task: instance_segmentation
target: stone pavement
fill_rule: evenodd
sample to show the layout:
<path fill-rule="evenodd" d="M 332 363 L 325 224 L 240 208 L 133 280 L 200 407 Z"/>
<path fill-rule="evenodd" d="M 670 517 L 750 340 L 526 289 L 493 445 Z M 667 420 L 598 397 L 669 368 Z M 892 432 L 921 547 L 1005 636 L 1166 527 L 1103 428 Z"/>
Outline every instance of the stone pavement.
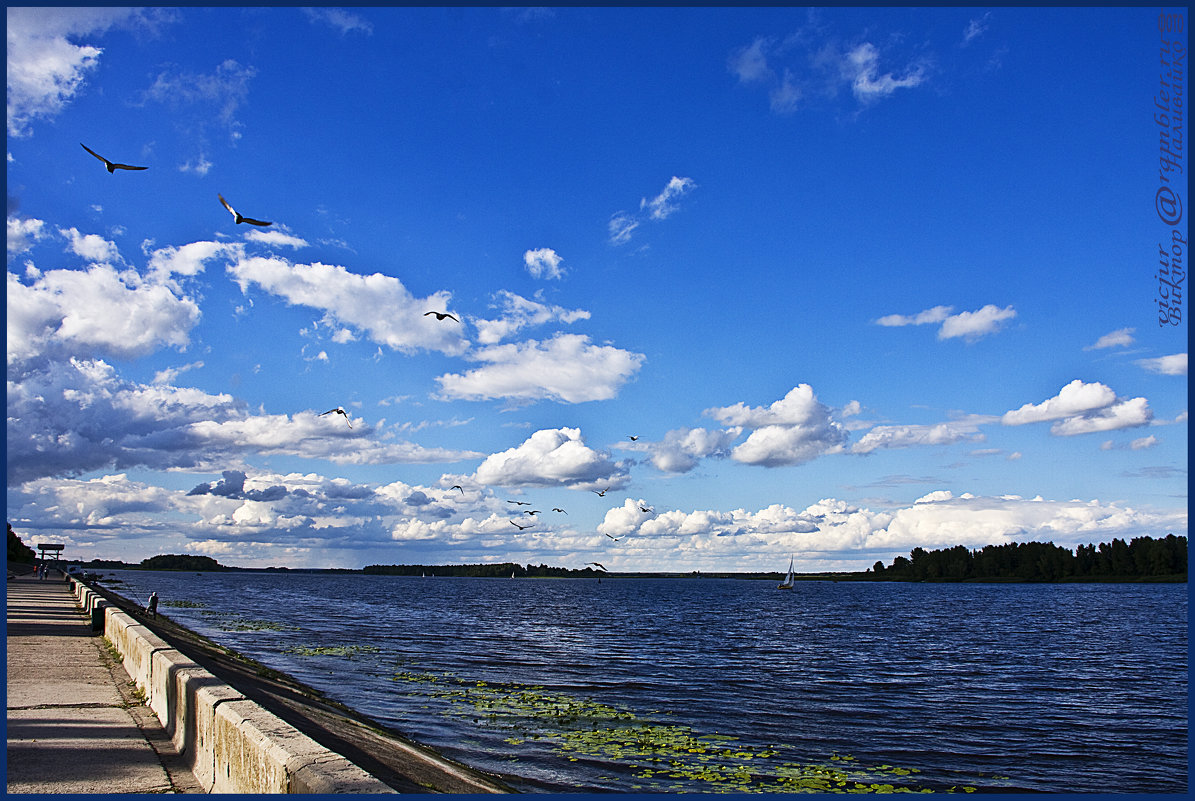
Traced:
<path fill-rule="evenodd" d="M 7 581 L 7 793 L 154 793 L 203 792 L 183 762 L 152 711 L 133 695 L 134 688 L 120 661 L 109 654 L 102 635 L 92 634 L 89 620 L 82 614 L 62 574 L 54 571 L 44 580 L 25 574 Z"/>

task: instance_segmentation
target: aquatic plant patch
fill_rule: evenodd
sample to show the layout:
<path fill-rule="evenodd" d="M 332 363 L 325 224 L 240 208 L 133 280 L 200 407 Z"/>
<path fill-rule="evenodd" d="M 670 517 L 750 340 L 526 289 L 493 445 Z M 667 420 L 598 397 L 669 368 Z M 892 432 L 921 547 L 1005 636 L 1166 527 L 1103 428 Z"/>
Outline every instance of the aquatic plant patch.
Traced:
<path fill-rule="evenodd" d="M 380 648 L 370 645 L 311 646 L 300 645 L 284 649 L 282 653 L 304 656 L 338 656 L 351 658 L 360 653 L 374 653 L 379 652 Z"/>
<path fill-rule="evenodd" d="M 243 632 L 252 631 L 297 631 L 301 630 L 300 626 L 272 621 L 247 619 L 239 616 L 234 613 L 208 610 L 204 610 L 200 613 L 210 624 L 222 630 Z"/>
<path fill-rule="evenodd" d="M 816 764 L 792 759 L 792 749 L 782 745 L 753 745 L 728 735 L 697 733 L 692 728 L 644 718 L 629 710 L 600 702 L 546 691 L 540 686 L 470 680 L 451 675 L 399 670 L 393 679 L 411 686 L 408 694 L 434 702 L 446 714 L 471 719 L 472 724 L 509 732 L 503 742 L 515 748 L 531 742 L 547 746 L 564 759 L 600 768 L 615 763 L 639 781 L 626 789 L 644 792 L 834 792 L 851 793 L 940 791 L 916 783 L 917 769 L 887 765 L 863 766 L 853 757 L 835 754 Z M 970 792 L 976 788 L 956 787 L 947 790 Z"/>

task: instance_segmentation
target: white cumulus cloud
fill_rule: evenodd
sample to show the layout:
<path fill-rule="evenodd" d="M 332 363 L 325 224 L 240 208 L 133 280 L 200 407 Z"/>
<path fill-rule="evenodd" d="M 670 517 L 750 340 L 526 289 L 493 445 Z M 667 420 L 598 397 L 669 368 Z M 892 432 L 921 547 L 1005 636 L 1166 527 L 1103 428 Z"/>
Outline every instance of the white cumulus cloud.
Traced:
<path fill-rule="evenodd" d="M 969 341 L 973 341 L 981 337 L 998 331 L 1004 322 L 1017 316 L 1015 310 L 1010 306 L 1001 309 L 994 305 L 989 304 L 973 312 L 964 312 L 945 318 L 937 338 L 942 339 L 962 337 Z"/>
<path fill-rule="evenodd" d="M 1105 408 L 1082 415 L 1063 419 L 1053 424 L 1050 430 L 1053 435 L 1066 436 L 1136 427 L 1146 425 L 1154 418 L 1144 396 L 1115 403 Z"/>
<path fill-rule="evenodd" d="M 562 259 L 555 251 L 549 248 L 541 248 L 525 251 L 523 258 L 528 272 L 533 278 L 558 279 L 564 275 L 564 271 L 561 265 Z"/>
<path fill-rule="evenodd" d="M 694 567 L 735 564 L 740 569 L 782 569 L 789 553 L 796 553 L 802 569 L 825 569 L 827 560 L 854 565 L 877 554 L 906 555 L 913 547 L 946 548 L 961 545 L 970 548 L 1015 542 L 1050 541 L 1065 547 L 1144 535 L 1155 535 L 1157 531 L 1186 531 L 1187 510 L 1149 511 L 1101 501 L 1027 499 L 1013 495 L 986 497 L 941 490 L 927 494 L 908 506 L 874 510 L 833 498 L 822 499 L 801 510 L 777 503 L 760 510 L 660 510 L 646 514 L 631 499 L 608 511 L 597 531 L 620 539 L 619 548 L 644 562 Z"/>
<path fill-rule="evenodd" d="M 245 234 L 245 239 L 250 241 L 267 245 L 281 246 L 296 249 L 307 247 L 309 242 L 301 238 L 277 229 L 263 230 L 254 228 Z"/>
<path fill-rule="evenodd" d="M 579 429 L 574 428 L 539 430 L 517 447 L 488 456 L 479 466 L 473 477 L 477 482 L 492 486 L 556 486 L 582 488 L 595 488 L 598 484 L 615 488 L 623 485 L 627 479 L 626 470 L 606 455 L 587 447 Z"/>
<path fill-rule="evenodd" d="M 105 30 L 116 20 L 131 14 L 129 10 L 18 8 L 8 7 L 7 12 L 7 125 L 9 136 L 28 136 L 33 119 L 55 116 L 79 91 L 88 73 L 97 68 L 102 49 L 88 44 L 76 44 L 70 39 Z"/>
<path fill-rule="evenodd" d="M 936 306 L 914 315 L 891 314 L 876 319 L 876 324 L 889 327 L 932 324 L 942 323 L 938 335 L 938 339 L 964 338 L 969 342 L 998 331 L 1006 321 L 1016 316 L 1016 311 L 1010 306 L 1002 309 L 989 303 L 978 310 L 952 314 L 952 306 Z"/>
<path fill-rule="evenodd" d="M 766 407 L 749 407 L 740 402 L 731 406 L 707 409 L 704 413 L 726 425 L 754 429 L 745 442 L 735 447 L 731 453 L 732 458 L 740 462 L 771 467 L 805 463 L 825 453 L 840 450 L 847 438 L 846 429 L 831 416 L 831 410 L 817 400 L 810 385 L 801 384 L 788 392 L 784 398 Z"/>
<path fill-rule="evenodd" d="M 421 299 L 412 295 L 398 278 L 381 274 L 363 275 L 353 273 L 343 266 L 319 263 L 295 264 L 281 258 L 250 257 L 241 259 L 227 269 L 245 293 L 254 284 L 294 305 L 301 305 L 325 311 L 329 317 L 345 325 L 358 328 L 372 341 L 399 351 L 434 350 L 456 355 L 464 352 L 468 345 L 458 323 L 425 316 L 428 310 L 446 311 L 450 295 L 445 290 Z"/>
<path fill-rule="evenodd" d="M 1180 353 L 1161 357 L 1137 360 L 1137 364 L 1148 371 L 1165 375 L 1188 375 L 1188 353 Z"/>
<path fill-rule="evenodd" d="M 685 473 L 695 468 L 701 459 L 713 456 L 727 456 L 729 447 L 742 431 L 739 426 L 723 430 L 711 430 L 703 428 L 688 428 L 669 431 L 661 442 L 648 444 L 648 449 L 651 454 L 650 461 L 659 470 L 670 473 Z"/>
<path fill-rule="evenodd" d="M 1104 349 L 1112 347 L 1126 347 L 1130 345 L 1135 341 L 1132 335 L 1136 329 L 1130 327 L 1126 327 L 1111 332 L 1102 336 L 1093 344 L 1084 348 L 1084 350 L 1089 350 Z"/>
<path fill-rule="evenodd" d="M 1060 390 L 1059 394 L 1038 404 L 1026 404 L 1003 415 L 1000 421 L 1005 425 L 1015 426 L 1041 422 L 1056 421 L 1050 432 L 1061 437 L 1144 425 L 1153 418 L 1144 397 L 1121 401 L 1110 388 L 1100 382 L 1088 383 L 1075 379 Z"/>
<path fill-rule="evenodd" d="M 560 334 L 545 342 L 531 341 L 486 347 L 469 353 L 466 358 L 487 364 L 463 374 L 450 373 L 437 377 L 443 397 L 476 400 L 503 398 L 527 401 L 547 399 L 570 403 L 612 399 L 621 386 L 637 372 L 645 357 L 613 346 L 592 344 L 586 335 Z"/>
<path fill-rule="evenodd" d="M 590 315 L 588 311 L 577 309 L 567 309 L 523 297 L 511 292 L 502 290 L 496 296 L 502 316 L 494 320 L 472 320 L 478 332 L 478 342 L 484 345 L 495 344 L 527 327 L 543 325 L 552 322 L 572 323 L 578 320 L 589 319 Z"/>
<path fill-rule="evenodd" d="M 1016 410 L 1005 413 L 1002 418 L 1002 423 L 1006 425 L 1017 425 L 1054 420 L 1077 415 L 1104 408 L 1112 404 L 1116 398 L 1114 391 L 1102 383 L 1088 383 L 1075 379 L 1062 388 L 1056 396 L 1038 404 L 1026 404 Z"/>
<path fill-rule="evenodd" d="M 19 218 L 11 216 L 7 218 L 7 254 L 11 257 L 29 250 L 34 243 L 46 237 L 45 224 L 43 220 L 31 218 Z"/>
<path fill-rule="evenodd" d="M 947 445 L 962 441 L 983 441 L 985 437 L 974 423 L 954 421 L 928 425 L 887 425 L 877 426 L 868 431 L 862 438 L 851 447 L 852 453 L 869 453 L 878 449 L 902 448 L 929 445 Z"/>
<path fill-rule="evenodd" d="M 894 314 L 881 317 L 875 321 L 878 325 L 891 327 L 912 325 L 933 324 L 943 322 L 954 309 L 949 306 L 939 305 L 921 312 L 915 315 L 904 315 Z"/>
<path fill-rule="evenodd" d="M 73 227 L 69 229 L 59 229 L 59 233 L 68 240 L 68 251 L 92 263 L 105 263 L 109 264 L 118 263 L 122 261 L 118 248 L 115 243 L 94 234 L 83 234 Z"/>
<path fill-rule="evenodd" d="M 51 270 L 40 274 L 32 283 L 25 283 L 11 272 L 7 279 L 8 363 L 48 352 L 87 356 L 98 353 L 127 358 L 147 354 L 163 346 L 185 347 L 189 342 L 189 333 L 199 320 L 200 312 L 195 300 L 177 295 L 165 285 L 143 279 L 132 271 L 119 272 L 108 264 L 96 264 L 85 270 Z"/>
<path fill-rule="evenodd" d="M 150 276 L 162 283 L 176 275 L 194 276 L 204 271 L 207 262 L 219 256 L 231 259 L 239 258 L 243 253 L 242 246 L 212 241 L 198 241 L 179 246 L 168 246 L 150 251 L 149 270 Z"/>

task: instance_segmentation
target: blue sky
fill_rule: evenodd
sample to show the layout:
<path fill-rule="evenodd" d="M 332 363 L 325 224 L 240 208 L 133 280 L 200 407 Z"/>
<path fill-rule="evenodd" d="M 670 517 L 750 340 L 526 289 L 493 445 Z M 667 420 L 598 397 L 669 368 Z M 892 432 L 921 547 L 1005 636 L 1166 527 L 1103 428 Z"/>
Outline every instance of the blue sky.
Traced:
<path fill-rule="evenodd" d="M 630 570 L 782 570 L 793 553 L 801 570 L 860 570 L 913 549 L 1037 540 L 1067 545 L 1187 531 L 1187 327 L 1157 325 L 1155 252 L 1166 230 L 1153 210 L 1159 142 L 1149 108 L 1159 80 L 1156 9 L 329 9 L 16 9 L 8 8 L 8 519 L 27 542 L 65 542 L 67 556 L 138 560 L 160 553 L 204 553 L 232 566 L 342 566 L 499 561 Z M 238 225 L 216 196 L 272 226 Z M 80 143 L 112 161 L 149 168 L 110 174 Z"/>

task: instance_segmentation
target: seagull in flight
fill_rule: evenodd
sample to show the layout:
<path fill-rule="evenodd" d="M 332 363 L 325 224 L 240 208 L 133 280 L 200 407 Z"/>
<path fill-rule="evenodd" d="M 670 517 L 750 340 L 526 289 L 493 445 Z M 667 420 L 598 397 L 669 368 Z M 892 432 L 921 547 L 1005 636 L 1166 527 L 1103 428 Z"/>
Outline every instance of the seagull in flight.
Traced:
<path fill-rule="evenodd" d="M 595 490 L 594 492 L 600 497 L 605 497 L 606 492 L 608 492 L 610 488 L 608 487 L 603 490 L 599 492 Z"/>
<path fill-rule="evenodd" d="M 614 537 L 614 536 L 607 533 L 603 532 L 608 537 L 617 542 L 622 538 L 619 537 Z"/>
<path fill-rule="evenodd" d="M 534 516 L 540 513 L 540 510 L 523 510 L 523 513 L 526 514 Z"/>
<path fill-rule="evenodd" d="M 248 223 L 257 226 L 265 227 L 272 225 L 272 222 L 267 222 L 245 217 L 232 208 L 219 192 L 218 197 L 221 203 L 233 216 L 237 224 L 244 223 Z"/>
<path fill-rule="evenodd" d="M 608 572 L 606 568 L 600 563 L 595 562 L 585 563 L 588 565 L 593 565 L 604 571 Z"/>
<path fill-rule="evenodd" d="M 522 526 L 521 526 L 513 521 L 509 521 L 510 523 L 520 530 L 520 531 L 531 527 L 530 525 Z"/>
<path fill-rule="evenodd" d="M 567 514 L 567 512 L 561 508 L 553 508 L 552 511 L 557 512 L 563 513 Z"/>
<path fill-rule="evenodd" d="M 508 500 L 507 503 L 509 503 L 519 505 L 530 505 L 530 503 L 529 502 L 525 502 L 513 500 Z"/>
<path fill-rule="evenodd" d="M 462 495 L 464 494 L 464 491 L 461 485 L 457 484 L 459 485 L 452 485 L 452 487 L 450 487 L 450 491 L 452 489 L 456 489 L 461 491 Z"/>
<path fill-rule="evenodd" d="M 642 512 L 647 513 L 653 513 L 654 509 L 640 505 L 639 507 Z"/>
<path fill-rule="evenodd" d="M 97 153 L 81 143 L 80 144 L 85 150 L 105 164 L 108 171 L 111 175 L 116 169 L 133 170 L 144 170 L 148 167 L 139 166 L 135 166 L 112 162 Z"/>
<path fill-rule="evenodd" d="M 637 441 L 639 438 L 639 436 L 629 435 L 628 434 L 628 438 L 632 441 Z"/>
<path fill-rule="evenodd" d="M 428 311 L 422 316 L 428 316 L 435 315 L 438 321 L 442 321 L 446 318 L 451 319 L 459 323 L 459 319 L 450 313 L 433 311 Z"/>
<path fill-rule="evenodd" d="M 350 429 L 352 428 L 348 413 L 341 407 L 336 407 L 318 415 L 319 416 L 323 416 L 336 413 L 337 414 L 343 415 Z"/>

